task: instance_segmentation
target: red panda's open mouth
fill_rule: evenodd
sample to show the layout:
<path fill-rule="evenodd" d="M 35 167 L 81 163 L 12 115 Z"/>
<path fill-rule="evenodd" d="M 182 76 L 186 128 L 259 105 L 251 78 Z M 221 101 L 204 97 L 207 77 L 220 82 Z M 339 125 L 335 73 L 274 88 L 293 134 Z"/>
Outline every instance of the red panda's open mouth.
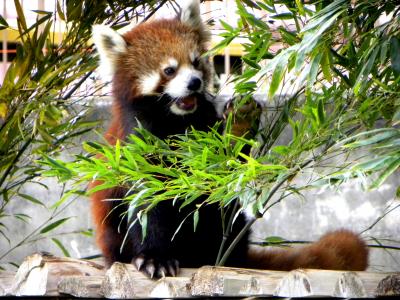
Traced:
<path fill-rule="evenodd" d="M 179 108 L 186 111 L 191 111 L 197 108 L 197 99 L 195 95 L 189 95 L 189 96 L 182 98 L 180 98 L 177 100 L 175 102 L 178 108 Z"/>

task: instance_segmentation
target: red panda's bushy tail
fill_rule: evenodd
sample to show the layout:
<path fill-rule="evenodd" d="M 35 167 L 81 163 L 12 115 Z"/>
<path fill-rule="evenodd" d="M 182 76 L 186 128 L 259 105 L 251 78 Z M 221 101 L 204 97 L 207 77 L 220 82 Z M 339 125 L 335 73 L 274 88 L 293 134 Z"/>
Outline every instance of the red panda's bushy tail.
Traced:
<path fill-rule="evenodd" d="M 347 230 L 337 230 L 326 234 L 317 241 L 309 245 L 297 248 L 269 250 L 258 247 L 250 248 L 248 255 L 247 267 L 260 269 L 279 270 L 287 271 L 299 268 L 338 270 L 345 270 L 362 271 L 366 269 L 368 265 L 368 249 L 366 244 L 359 236 L 352 232 Z"/>

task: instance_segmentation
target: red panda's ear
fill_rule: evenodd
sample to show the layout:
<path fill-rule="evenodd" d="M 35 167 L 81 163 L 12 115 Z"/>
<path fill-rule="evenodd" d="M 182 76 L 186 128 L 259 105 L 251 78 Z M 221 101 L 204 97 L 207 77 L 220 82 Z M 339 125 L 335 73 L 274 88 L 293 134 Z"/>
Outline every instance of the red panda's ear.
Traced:
<path fill-rule="evenodd" d="M 106 73 L 103 75 L 113 75 L 117 59 L 120 54 L 125 53 L 127 49 L 127 45 L 123 37 L 118 33 L 112 29 L 106 26 L 102 25 L 94 25 L 92 28 L 92 33 L 93 39 L 100 57 L 100 66 L 102 73 Z"/>
<path fill-rule="evenodd" d="M 182 4 L 181 6 L 179 18 L 180 18 L 181 22 L 185 23 L 192 27 L 196 28 L 200 33 L 203 41 L 204 41 L 208 40 L 210 36 L 210 32 L 209 31 L 203 22 L 201 18 L 200 11 L 200 1 L 198 0 L 186 0 L 181 2 Z"/>

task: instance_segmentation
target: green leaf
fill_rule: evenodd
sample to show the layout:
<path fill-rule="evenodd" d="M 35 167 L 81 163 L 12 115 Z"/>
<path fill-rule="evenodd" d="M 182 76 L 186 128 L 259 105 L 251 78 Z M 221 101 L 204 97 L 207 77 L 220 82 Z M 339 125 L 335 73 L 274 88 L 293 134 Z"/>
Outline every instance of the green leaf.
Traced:
<path fill-rule="evenodd" d="M 323 53 L 323 55 L 321 59 L 321 66 L 323 74 L 325 78 L 328 82 L 331 82 L 332 80 L 331 67 L 331 61 L 330 57 L 331 57 L 330 51 L 331 50 L 327 49 L 321 53 Z"/>
<path fill-rule="evenodd" d="M 92 229 L 88 229 L 88 230 L 81 231 L 80 234 L 81 234 L 88 237 L 93 237 L 93 231 Z"/>
<path fill-rule="evenodd" d="M 199 219 L 199 210 L 195 210 L 197 211 L 194 211 L 193 218 L 193 231 L 196 232 L 197 227 Z"/>
<path fill-rule="evenodd" d="M 324 124 L 325 120 L 325 115 L 324 104 L 323 100 L 319 100 L 321 101 L 318 101 L 317 114 L 318 118 L 318 122 L 321 127 Z"/>
<path fill-rule="evenodd" d="M 120 141 L 119 138 L 116 142 L 115 147 L 115 160 L 116 168 L 119 168 L 120 163 L 121 151 Z"/>
<path fill-rule="evenodd" d="M 375 134 L 368 138 L 363 140 L 359 140 L 351 143 L 345 144 L 344 147 L 351 148 L 355 148 L 367 146 L 375 144 L 396 136 L 399 136 L 400 134 L 397 130 L 384 130 L 382 133 L 382 130 L 377 130 L 369 132 L 363 134 L 363 135 L 373 133 Z"/>
<path fill-rule="evenodd" d="M 371 159 L 361 163 L 355 165 L 352 169 L 353 171 L 357 172 L 359 171 L 365 173 L 365 172 L 374 171 L 379 171 L 381 170 L 389 165 L 389 166 L 394 162 L 395 158 L 391 157 L 379 157 L 377 158 Z"/>
<path fill-rule="evenodd" d="M 272 15 L 270 16 L 272 19 L 281 20 L 290 20 L 294 18 L 294 15 L 291 13 L 281 13 L 279 14 Z"/>
<path fill-rule="evenodd" d="M 271 81 L 269 88 L 268 95 L 269 99 L 272 99 L 276 93 L 281 83 L 286 70 L 284 65 L 281 63 L 276 66 L 272 76 Z"/>
<path fill-rule="evenodd" d="M 398 158 L 388 165 L 387 167 L 382 174 L 380 174 L 378 178 L 372 183 L 370 187 L 371 189 L 375 189 L 382 185 L 390 175 L 392 175 L 400 166 L 400 158 Z"/>
<path fill-rule="evenodd" d="M 70 255 L 68 251 L 62 243 L 61 241 L 56 238 L 51 238 L 51 239 L 57 246 L 62 252 L 65 257 L 70 257 Z"/>
<path fill-rule="evenodd" d="M 27 29 L 27 25 L 25 17 L 22 6 L 21 5 L 19 0 L 14 0 L 14 2 L 18 18 L 17 19 L 18 23 L 21 24 L 23 30 L 26 31 Z"/>
<path fill-rule="evenodd" d="M 286 154 L 290 153 L 290 148 L 288 146 L 284 145 L 279 145 L 275 146 L 270 150 L 278 154 L 283 155 L 288 155 Z"/>
<path fill-rule="evenodd" d="M 229 32 L 234 31 L 234 28 L 230 25 L 221 19 L 219 20 L 221 24 L 224 28 L 226 30 Z"/>
<path fill-rule="evenodd" d="M 4 19 L 2 15 L 0 15 L 0 24 L 4 26 L 4 28 L 8 28 L 9 26 L 5 19 Z"/>
<path fill-rule="evenodd" d="M 182 227 L 183 225 L 191 214 L 195 212 L 192 212 L 188 214 L 181 222 L 178 226 L 173 235 L 171 239 L 171 241 L 173 241 L 175 237 L 178 233 Z"/>
<path fill-rule="evenodd" d="M 307 85 L 310 90 L 314 84 L 316 80 L 320 63 L 321 60 L 324 53 L 319 51 L 313 58 L 311 62 L 311 65 L 310 70 L 308 76 L 308 80 Z"/>
<path fill-rule="evenodd" d="M 259 70 L 260 69 L 261 69 L 260 65 L 258 64 L 254 61 L 245 57 L 242 57 L 242 59 L 245 63 L 254 68 Z"/>
<path fill-rule="evenodd" d="M 274 244 L 281 244 L 287 242 L 287 240 L 281 237 L 277 236 L 270 236 L 264 239 L 265 243 L 273 245 Z"/>
<path fill-rule="evenodd" d="M 295 0 L 296 4 L 297 8 L 298 6 L 299 13 L 301 16 L 305 16 L 305 12 L 304 7 L 302 1 L 303 0 Z"/>
<path fill-rule="evenodd" d="M 376 47 L 368 58 L 368 59 L 364 64 L 356 80 L 356 83 L 354 87 L 354 92 L 357 96 L 358 95 L 362 87 L 364 87 L 368 81 L 367 78 L 375 64 L 376 58 L 379 52 L 379 47 Z"/>
<path fill-rule="evenodd" d="M 46 226 L 41 230 L 40 229 L 40 234 L 43 234 L 53 230 L 61 225 L 70 219 L 70 217 L 66 217 L 68 218 L 63 218 L 56 221 Z"/>
<path fill-rule="evenodd" d="M 62 21 L 65 21 L 65 17 L 64 13 L 60 4 L 60 2 L 61 1 L 57 0 L 57 12 L 59 16 Z"/>
<path fill-rule="evenodd" d="M 21 193 L 18 193 L 18 195 L 24 199 L 25 199 L 33 203 L 41 206 L 46 207 L 41 201 L 32 196 L 25 194 Z"/>

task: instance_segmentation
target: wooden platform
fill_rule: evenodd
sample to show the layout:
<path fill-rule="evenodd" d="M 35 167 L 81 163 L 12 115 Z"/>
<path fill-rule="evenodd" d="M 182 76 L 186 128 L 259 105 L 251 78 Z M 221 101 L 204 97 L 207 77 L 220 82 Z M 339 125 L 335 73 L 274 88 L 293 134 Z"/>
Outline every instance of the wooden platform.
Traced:
<path fill-rule="evenodd" d="M 16 273 L 10 272 L 0 272 L 0 296 L 45 296 L 97 298 L 173 298 L 203 296 L 242 296 L 321 297 L 368 298 L 377 296 L 400 295 L 400 273 L 380 273 L 313 270 L 297 270 L 289 272 L 230 268 L 205 266 L 198 269 L 182 269 L 178 277 L 166 277 L 159 280 L 151 280 L 135 269 L 132 265 L 117 263 L 107 270 L 100 264 L 92 261 L 55 257 L 50 255 L 34 254 L 25 259 Z"/>

